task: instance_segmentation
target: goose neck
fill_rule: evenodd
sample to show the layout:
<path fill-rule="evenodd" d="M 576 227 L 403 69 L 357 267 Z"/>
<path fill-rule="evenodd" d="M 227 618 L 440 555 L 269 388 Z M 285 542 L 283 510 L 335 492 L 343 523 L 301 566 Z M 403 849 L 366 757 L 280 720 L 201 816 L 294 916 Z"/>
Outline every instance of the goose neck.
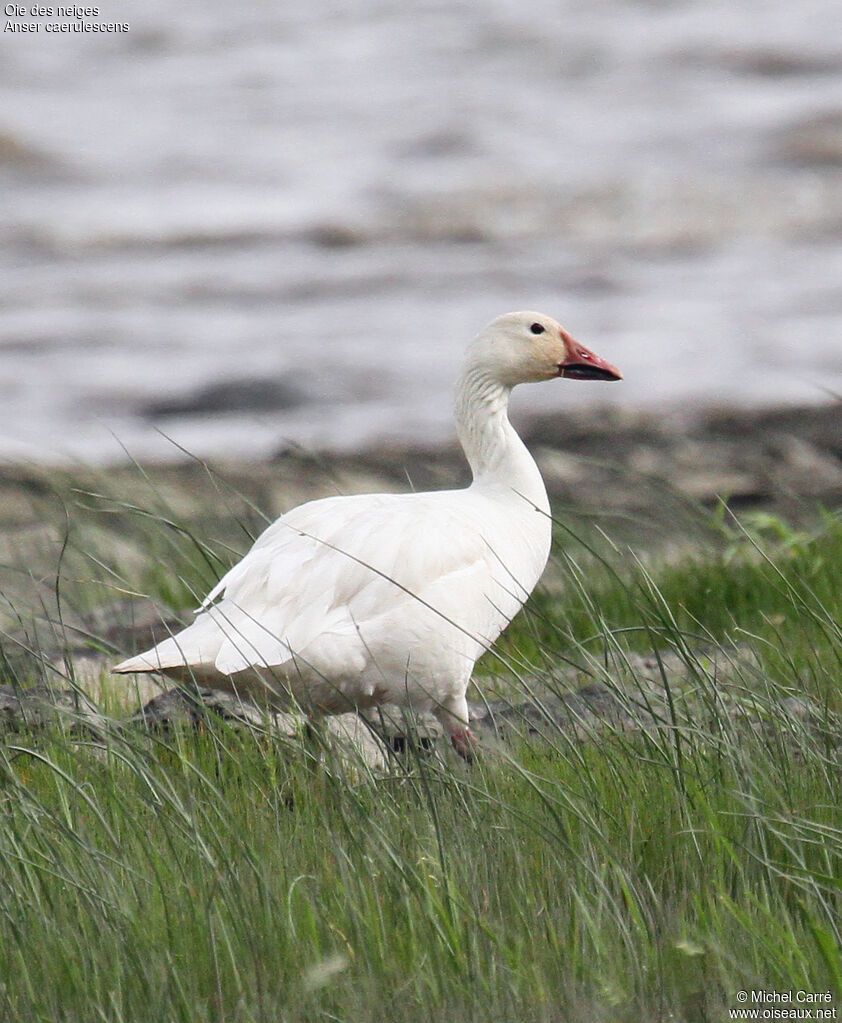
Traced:
<path fill-rule="evenodd" d="M 501 484 L 520 493 L 530 501 L 542 506 L 546 503 L 546 495 L 540 474 L 531 456 L 508 419 L 508 406 L 511 389 L 483 367 L 469 365 L 460 381 L 456 398 L 456 416 L 459 438 L 472 471 L 474 484 Z"/>

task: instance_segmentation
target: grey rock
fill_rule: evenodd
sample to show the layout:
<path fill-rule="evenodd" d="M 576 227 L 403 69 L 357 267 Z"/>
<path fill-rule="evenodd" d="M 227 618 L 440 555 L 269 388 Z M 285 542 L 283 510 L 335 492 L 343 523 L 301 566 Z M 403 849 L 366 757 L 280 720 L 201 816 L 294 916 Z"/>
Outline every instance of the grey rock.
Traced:
<path fill-rule="evenodd" d="M 73 732 L 85 731 L 100 734 L 107 728 L 108 722 L 79 690 L 56 689 L 46 685 L 37 685 L 25 689 L 9 686 L 0 686 L 0 726 L 15 733 L 53 728 L 65 728 Z"/>
<path fill-rule="evenodd" d="M 837 168 L 842 166 L 842 110 L 837 109 L 798 122 L 778 134 L 778 152 L 785 162 L 801 167 L 822 168 Z"/>
<path fill-rule="evenodd" d="M 246 378 L 208 386 L 193 393 L 148 402 L 140 411 L 143 416 L 153 419 L 199 415 L 216 415 L 262 412 L 282 411 L 297 407 L 309 400 L 298 386 L 287 382 L 260 378 Z"/>
<path fill-rule="evenodd" d="M 138 726 L 150 731 L 168 733 L 180 727 L 198 728 L 216 718 L 238 728 L 281 737 L 302 739 L 306 737 L 307 721 L 303 715 L 270 711 L 230 693 L 206 688 L 173 688 L 152 699 L 123 723 L 127 726 Z M 388 749 L 359 715 L 348 713 L 328 718 L 321 735 L 330 752 L 340 760 L 345 768 L 382 772 L 388 768 Z"/>
<path fill-rule="evenodd" d="M 372 729 L 365 720 L 355 713 L 349 713 L 335 716 L 327 719 L 327 734 L 332 750 L 339 758 L 346 770 L 355 772 L 362 768 L 370 772 L 385 773 L 389 768 L 389 750 L 384 742 Z"/>
<path fill-rule="evenodd" d="M 184 726 L 195 728 L 211 721 L 215 718 L 236 726 L 242 726 L 259 731 L 267 731 L 277 724 L 275 720 L 279 716 L 263 710 L 249 701 L 243 700 L 233 694 L 208 688 L 171 688 L 150 700 L 123 723 L 128 726 L 138 726 L 150 731 L 168 732 Z"/>
<path fill-rule="evenodd" d="M 549 691 L 535 691 L 529 701 L 513 703 L 506 701 L 497 701 L 471 706 L 471 723 L 480 734 L 491 733 L 502 739 L 510 739 L 516 736 L 536 736 L 548 739 L 561 735 L 582 740 L 595 737 L 598 733 L 608 730 L 631 730 L 652 727 L 658 719 L 651 709 L 641 706 L 635 714 L 630 702 L 622 700 L 612 689 L 601 683 L 590 683 L 572 692 L 561 696 Z"/>

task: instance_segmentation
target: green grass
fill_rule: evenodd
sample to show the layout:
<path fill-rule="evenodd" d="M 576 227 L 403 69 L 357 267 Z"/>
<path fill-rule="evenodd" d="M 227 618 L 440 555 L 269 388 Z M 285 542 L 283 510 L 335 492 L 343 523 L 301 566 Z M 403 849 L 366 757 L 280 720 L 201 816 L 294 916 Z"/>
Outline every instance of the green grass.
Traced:
<path fill-rule="evenodd" d="M 598 652 L 621 644 L 624 649 L 650 651 L 654 646 L 669 647 L 688 655 L 692 649 L 725 642 L 752 644 L 767 670 L 780 682 L 828 701 L 837 711 L 842 710 L 842 518 L 824 513 L 811 532 L 792 529 L 774 517 L 758 513 L 726 527 L 718 518 L 707 549 L 694 550 L 669 564 L 649 567 L 632 550 L 618 550 L 596 540 L 584 541 L 560 531 L 555 547 L 556 577 L 563 585 L 540 589 L 530 601 L 531 615 L 507 633 L 499 646 L 505 657 L 546 664 L 576 648 Z"/>
<path fill-rule="evenodd" d="M 306 744 L 242 736 L 223 725 L 162 740 L 115 730 L 102 745 L 63 733 L 4 736 L 0 773 L 0 1019 L 14 1021 L 454 1021 L 689 1021 L 723 1021 L 741 989 L 832 991 L 837 1009 L 842 998 L 842 776 L 835 713 L 840 708 L 842 521 L 829 515 L 812 533 L 797 532 L 770 518 L 724 527 L 708 550 L 659 566 L 602 542 L 559 536 L 556 573 L 482 668 L 483 687 L 512 694 L 540 683 L 559 689 L 591 680 L 646 695 L 635 651 L 681 659 L 687 676 L 672 688 L 657 728 L 576 741 L 562 731 L 485 755 L 474 767 L 413 756 L 382 778 L 328 757 L 317 764 Z M 156 511 L 141 535 L 150 560 L 128 569 L 102 555 L 100 573 L 128 590 L 143 583 L 182 605 L 216 568 L 206 549 Z M 735 644 L 753 651 L 722 680 L 705 650 Z M 780 708 L 790 696 L 809 697 L 820 726 L 793 719 Z M 95 601 L 82 582 L 65 581 L 64 600 Z M 76 551 L 88 542 L 80 525 Z"/>

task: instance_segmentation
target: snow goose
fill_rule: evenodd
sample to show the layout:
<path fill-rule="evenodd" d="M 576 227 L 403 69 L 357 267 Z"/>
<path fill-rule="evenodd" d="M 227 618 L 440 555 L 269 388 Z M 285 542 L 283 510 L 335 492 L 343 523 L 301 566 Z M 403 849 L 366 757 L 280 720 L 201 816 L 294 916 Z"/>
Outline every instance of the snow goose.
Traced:
<path fill-rule="evenodd" d="M 535 312 L 512 312 L 493 321 L 471 343 L 457 392 L 455 410 L 459 437 L 474 478 L 466 490 L 328 497 L 293 508 L 266 529 L 250 550 L 211 590 L 192 624 L 156 646 L 115 666 L 119 673 L 158 672 L 179 681 L 232 690 L 280 707 L 295 701 L 316 716 L 392 703 L 417 711 L 433 710 L 459 753 L 468 758 L 476 741 L 469 728 L 466 693 L 474 666 L 522 606 L 544 570 L 551 544 L 549 504 L 540 471 L 506 416 L 510 392 L 515 385 L 555 378 L 618 380 L 621 372 L 574 340 L 555 320 Z"/>

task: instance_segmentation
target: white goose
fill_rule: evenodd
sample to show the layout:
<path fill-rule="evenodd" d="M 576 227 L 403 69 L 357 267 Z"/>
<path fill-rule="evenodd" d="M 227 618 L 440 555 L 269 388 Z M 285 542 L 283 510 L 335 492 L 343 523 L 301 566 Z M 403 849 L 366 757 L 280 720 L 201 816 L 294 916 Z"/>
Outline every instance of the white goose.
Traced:
<path fill-rule="evenodd" d="M 191 625 L 147 651 L 113 668 L 120 673 L 159 672 L 177 680 L 237 691 L 281 707 L 296 701 L 315 715 L 391 703 L 436 714 L 459 753 L 468 758 L 476 741 L 469 728 L 466 694 L 474 665 L 519 610 L 544 571 L 551 544 L 549 505 L 540 471 L 506 416 L 510 390 L 517 384 L 554 378 L 618 380 L 620 371 L 579 344 L 555 320 L 535 312 L 515 312 L 496 319 L 480 333 L 469 348 L 456 399 L 457 430 L 474 478 L 467 489 L 390 495 L 337 496 L 306 503 L 285 514 L 263 532 L 246 555 L 214 586 Z"/>

